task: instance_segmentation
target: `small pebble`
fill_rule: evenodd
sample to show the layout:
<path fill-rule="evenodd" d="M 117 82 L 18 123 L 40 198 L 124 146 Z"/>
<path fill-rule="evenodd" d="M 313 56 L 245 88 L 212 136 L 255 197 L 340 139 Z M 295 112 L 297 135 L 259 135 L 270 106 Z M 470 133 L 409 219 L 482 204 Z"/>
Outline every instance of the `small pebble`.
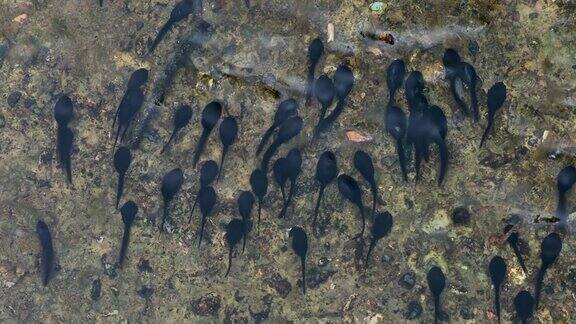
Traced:
<path fill-rule="evenodd" d="M 19 101 L 21 97 L 21 93 L 17 91 L 13 91 L 15 92 L 10 93 L 8 97 L 7 98 L 7 102 L 10 107 L 13 108 L 16 106 Z"/>
<path fill-rule="evenodd" d="M 323 257 L 319 259 L 318 264 L 320 267 L 324 267 L 324 266 L 328 265 L 329 261 L 326 257 Z"/>
<path fill-rule="evenodd" d="M 382 11 L 384 9 L 384 5 L 385 6 L 383 2 L 374 2 L 369 5 L 370 10 L 375 11 Z"/>
<path fill-rule="evenodd" d="M 464 225 L 469 223 L 470 219 L 470 214 L 467 208 L 463 207 L 456 207 L 452 213 L 452 219 L 455 225 Z"/>
<path fill-rule="evenodd" d="M 409 320 L 414 320 L 421 317 L 423 311 L 422 307 L 419 302 L 415 301 L 411 301 L 408 305 L 406 310 L 404 314 L 404 317 Z"/>
<path fill-rule="evenodd" d="M 415 286 L 416 280 L 415 274 L 412 272 L 408 272 L 403 275 L 402 276 L 400 280 L 400 285 L 404 288 L 409 290 L 413 288 Z"/>
<path fill-rule="evenodd" d="M 149 287 L 143 286 L 142 287 L 138 292 L 138 295 L 143 298 L 145 299 L 149 299 L 153 294 L 154 293 L 154 289 Z"/>
<path fill-rule="evenodd" d="M 97 301 L 100 298 L 101 294 L 101 282 L 100 278 L 98 278 L 93 281 L 91 291 L 91 298 L 93 301 Z"/>

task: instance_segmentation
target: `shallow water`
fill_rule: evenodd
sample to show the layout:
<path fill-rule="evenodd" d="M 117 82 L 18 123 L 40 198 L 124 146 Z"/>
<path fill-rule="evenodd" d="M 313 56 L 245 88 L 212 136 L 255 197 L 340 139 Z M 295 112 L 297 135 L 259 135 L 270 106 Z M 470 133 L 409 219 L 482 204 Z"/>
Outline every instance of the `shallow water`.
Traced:
<path fill-rule="evenodd" d="M 105 1 L 101 9 L 96 1 L 35 0 L 0 3 L 0 283 L 0 322 L 164 322 L 349 321 L 430 323 L 433 319 L 434 308 L 425 274 L 435 264 L 447 275 L 447 287 L 442 296 L 443 321 L 494 323 L 493 296 L 486 265 L 493 255 L 503 255 L 509 270 L 502 294 L 503 322 L 517 320 L 512 302 L 518 290 L 533 290 L 542 239 L 555 228 L 544 220 L 553 216 L 556 208 L 555 176 L 562 167 L 576 162 L 575 48 L 576 6 L 568 0 L 551 2 L 537 1 L 384 1 L 382 11 L 372 12 L 367 1 L 251 1 L 249 10 L 242 1 L 204 1 L 202 13 L 176 26 L 150 56 L 146 50 L 174 6 L 172 1 Z M 299 107 L 306 126 L 302 134 L 281 149 L 275 157 L 284 156 L 292 146 L 302 148 L 304 159 L 293 204 L 286 219 L 277 219 L 282 196 L 270 176 L 260 232 L 252 231 L 244 254 L 236 252 L 230 276 L 223 278 L 228 259 L 223 230 L 230 219 L 238 214 L 235 202 L 241 190 L 250 190 L 249 175 L 261 159 L 254 154 L 262 133 L 271 124 L 278 101 L 293 96 L 303 105 L 309 41 L 321 36 L 327 48 L 315 75 L 333 74 L 339 64 L 347 63 L 357 79 L 346 109 L 331 131 L 312 142 L 311 137 L 320 106 Z M 393 141 L 384 130 L 384 107 L 388 97 L 384 70 L 394 58 L 404 58 L 409 70 L 421 70 L 426 80 L 428 101 L 442 107 L 448 118 L 449 171 L 443 187 L 436 186 L 437 152 L 423 166 L 423 179 L 416 185 L 412 170 L 409 183 L 403 183 Z M 358 210 L 340 197 L 335 183 L 326 188 L 317 233 L 312 233 L 310 220 L 318 190 L 314 176 L 317 159 L 328 148 L 336 153 L 339 171 L 362 180 L 351 161 L 356 149 L 366 150 L 374 159 L 379 195 L 378 211 L 388 210 L 394 217 L 393 231 L 376 246 L 369 269 L 362 269 L 368 241 L 352 241 L 360 226 Z M 197 246 L 200 217 L 197 211 L 190 226 L 187 221 L 198 186 L 198 169 L 192 167 L 191 156 L 201 132 L 200 110 L 215 98 L 223 103 L 227 114 L 239 117 L 239 139 L 228 154 L 223 179 L 217 184 L 218 204 L 209 220 L 201 250 Z M 127 135 L 135 156 L 127 177 L 124 199 L 133 199 L 140 208 L 123 269 L 115 267 L 122 231 L 121 217 L 114 207 L 117 178 L 112 163 L 112 121 L 131 72 L 140 67 L 150 68 L 145 106 Z M 556 264 L 548 271 L 535 323 L 569 323 L 574 321 L 576 278 L 574 235 L 563 235 L 564 247 Z M 443 51 L 450 46 L 475 67 L 480 79 L 481 124 L 463 118 L 451 96 L 441 62 Z M 68 94 L 74 102 L 75 116 L 70 125 L 75 134 L 73 157 L 74 186 L 68 186 L 56 159 L 54 105 L 60 94 Z M 51 227 L 59 266 L 48 287 L 42 287 L 38 265 L 39 246 L 34 227 L 39 218 Z M 162 210 L 160 180 L 166 171 L 180 166 L 185 172 L 184 187 L 173 203 L 167 234 L 157 234 Z M 478 146 L 486 120 L 486 92 L 497 80 L 507 83 L 508 101 L 497 116 L 495 130 L 483 149 Z M 287 231 L 298 224 L 309 232 L 307 295 L 301 293 L 299 262 L 290 247 Z M 180 132 L 169 151 L 160 156 L 160 150 L 172 131 L 172 114 L 181 103 L 193 106 L 192 123 Z M 500 236 L 507 222 L 516 222 L 529 274 L 524 276 L 511 250 Z M 219 161 L 221 147 L 215 130 L 201 159 Z M 463 205 L 472 213 L 469 225 L 455 226 L 451 220 L 452 210 Z M 346 131 L 355 131 L 371 139 L 358 144 L 347 139 Z M 394 45 L 361 35 L 392 33 Z M 367 184 L 361 181 L 367 212 L 372 201 Z M 570 212 L 576 211 L 576 193 L 568 195 Z M 328 24 L 334 25 L 334 40 L 328 43 Z M 403 90 L 397 96 L 403 109 L 406 105 Z M 182 58 L 180 67 L 175 70 L 175 60 Z"/>

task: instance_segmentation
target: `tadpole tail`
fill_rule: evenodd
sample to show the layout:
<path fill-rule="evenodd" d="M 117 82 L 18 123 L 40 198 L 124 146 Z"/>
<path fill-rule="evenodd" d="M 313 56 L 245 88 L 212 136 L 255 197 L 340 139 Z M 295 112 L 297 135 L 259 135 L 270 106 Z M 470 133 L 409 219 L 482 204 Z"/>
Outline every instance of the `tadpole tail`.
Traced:
<path fill-rule="evenodd" d="M 257 149 L 256 154 L 257 155 L 259 155 L 262 151 L 265 145 L 266 144 L 276 128 L 276 126 L 274 123 L 273 125 L 269 127 L 263 135 Z"/>
<path fill-rule="evenodd" d="M 68 151 L 65 157 L 64 166 L 67 178 L 68 183 L 71 184 L 73 183 L 72 178 L 72 174 L 71 155 L 71 148 L 69 152 Z"/>
<path fill-rule="evenodd" d="M 378 196 L 376 183 L 375 183 L 371 181 L 370 185 L 373 198 L 372 211 L 372 215 L 371 213 L 372 218 L 374 217 L 376 209 L 377 202 Z"/>
<path fill-rule="evenodd" d="M 199 238 L 198 248 L 200 248 L 202 242 L 204 230 L 206 221 L 206 217 L 203 216 L 202 218 L 200 231 Z"/>
<path fill-rule="evenodd" d="M 118 263 L 119 268 L 123 268 L 122 267 L 126 254 L 129 241 L 130 233 L 130 229 L 129 227 L 125 225 L 124 228 L 123 238 L 122 239 L 121 246 Z"/>
<path fill-rule="evenodd" d="M 193 166 L 196 167 L 197 163 L 198 162 L 206 144 L 208 137 L 209 133 L 210 132 L 205 129 L 204 129 L 198 142 L 194 152 L 193 161 Z"/>
<path fill-rule="evenodd" d="M 490 113 L 488 116 L 488 122 L 485 130 L 482 136 L 480 144 L 480 147 L 482 147 L 490 132 L 493 126 L 494 118 Z"/>
<path fill-rule="evenodd" d="M 113 146 L 113 150 L 112 150 L 114 153 L 115 149 L 115 148 L 117 144 L 120 137 L 120 134 L 122 129 L 122 125 L 120 124 L 118 124 L 118 128 L 117 129 Z"/>
<path fill-rule="evenodd" d="M 293 195 L 295 188 L 295 183 L 291 183 L 290 191 L 289 191 L 287 199 L 284 202 L 284 203 L 283 207 L 279 216 L 279 218 L 284 218 L 287 212 L 287 210 L 292 200 Z"/>
<path fill-rule="evenodd" d="M 118 209 L 118 206 L 123 192 L 124 182 L 125 175 L 124 174 L 120 174 L 118 180 L 117 192 L 116 201 L 116 209 Z"/>
<path fill-rule="evenodd" d="M 362 219 L 362 228 L 361 232 L 354 237 L 354 239 L 357 239 L 363 237 L 365 230 L 365 224 L 366 222 L 364 210 L 363 206 L 359 205 L 358 206 L 358 207 L 360 211 Z"/>
<path fill-rule="evenodd" d="M 539 271 L 537 275 L 535 290 L 535 297 L 534 310 L 537 310 L 538 308 L 542 286 L 547 268 L 543 265 Z"/>
<path fill-rule="evenodd" d="M 198 201 L 198 194 L 195 199 L 194 200 L 194 201 L 191 212 L 189 218 L 188 224 L 190 224 L 192 219 L 193 214 Z"/>
<path fill-rule="evenodd" d="M 441 140 L 438 144 L 439 149 L 440 163 L 439 173 L 438 180 L 438 185 L 441 186 L 445 178 L 447 170 L 448 164 L 448 149 L 446 144 L 444 140 Z"/>
<path fill-rule="evenodd" d="M 242 253 L 246 252 L 245 251 L 246 244 L 248 233 L 248 228 L 247 219 L 245 222 L 243 219 L 244 227 L 243 242 Z"/>
<path fill-rule="evenodd" d="M 402 139 L 398 139 L 396 143 L 396 148 L 402 173 L 404 181 L 406 182 L 408 181 L 407 170 L 407 165 L 406 158 L 402 142 Z"/>
<path fill-rule="evenodd" d="M 470 88 L 471 105 L 475 122 L 479 122 L 479 115 L 478 100 L 476 88 L 476 82 L 473 82 L 471 87 Z"/>
<path fill-rule="evenodd" d="M 313 89 L 314 77 L 316 65 L 315 62 L 313 65 L 312 62 L 309 66 L 307 78 L 306 93 L 305 107 L 309 105 L 312 97 Z"/>
<path fill-rule="evenodd" d="M 164 229 L 165 222 L 168 216 L 169 210 L 169 202 L 165 200 L 164 203 L 163 212 L 163 216 L 162 221 L 160 227 L 160 231 L 161 233 Z"/>
<path fill-rule="evenodd" d="M 228 265 L 227 270 L 225 274 L 225 277 L 227 277 L 231 269 L 232 255 L 233 247 L 231 246 L 229 250 L 228 261 Z"/>
<path fill-rule="evenodd" d="M 323 193 L 325 188 L 324 185 L 321 185 L 320 187 L 318 196 L 317 201 L 315 207 L 313 218 L 313 228 L 315 228 L 316 227 L 317 217 L 319 210 Z"/>
<path fill-rule="evenodd" d="M 223 173 L 224 165 L 225 158 L 229 147 L 225 146 L 222 151 L 221 157 L 220 168 L 218 168 L 217 183 L 221 178 Z"/>
<path fill-rule="evenodd" d="M 435 319 L 434 323 L 437 324 L 439 319 L 440 309 L 440 303 L 439 296 L 434 296 L 434 305 L 435 309 L 434 314 Z"/>
<path fill-rule="evenodd" d="M 416 182 L 418 183 L 420 179 L 420 169 L 423 156 L 422 148 L 420 143 L 416 142 L 415 145 L 415 164 L 416 178 Z"/>
<path fill-rule="evenodd" d="M 163 26 L 158 33 L 153 43 L 150 48 L 149 53 L 152 53 L 161 41 L 167 32 L 168 32 L 172 25 L 173 24 L 172 20 L 169 19 Z"/>
<path fill-rule="evenodd" d="M 268 165 L 272 157 L 276 152 L 282 143 L 276 140 L 268 147 L 268 148 L 265 152 L 262 158 L 261 165 L 261 170 L 266 174 L 268 169 Z"/>
<path fill-rule="evenodd" d="M 498 321 L 498 324 L 500 324 L 501 320 L 501 314 L 500 295 L 500 287 L 495 287 L 495 305 L 494 305 Z"/>
<path fill-rule="evenodd" d="M 525 274 L 528 274 L 528 271 L 526 267 L 523 259 L 519 249 L 517 245 L 513 245 L 512 247 L 518 261 L 522 269 Z"/>
<path fill-rule="evenodd" d="M 464 114 L 465 116 L 469 116 L 470 114 L 466 104 L 459 96 L 456 90 L 456 79 L 451 79 L 450 82 L 450 89 L 451 93 L 454 98 L 460 109 Z"/>
<path fill-rule="evenodd" d="M 367 254 L 365 261 L 365 268 L 367 269 L 369 264 L 369 260 L 371 253 L 373 250 L 376 244 L 376 240 L 373 238 L 372 237 L 371 241 Z"/>
<path fill-rule="evenodd" d="M 163 154 L 170 144 L 175 136 L 177 132 L 177 129 L 175 128 L 172 133 L 169 139 L 162 149 L 160 153 L 161 154 Z"/>
<path fill-rule="evenodd" d="M 261 216 L 261 212 L 262 202 L 263 201 L 259 200 L 258 205 L 258 220 L 257 227 L 258 233 L 259 235 L 260 222 Z"/>
<path fill-rule="evenodd" d="M 53 267 L 54 259 L 54 254 L 51 237 L 45 236 L 39 234 L 39 237 L 42 249 L 41 258 L 42 280 L 43 286 L 47 286 L 49 282 L 51 275 Z"/>
<path fill-rule="evenodd" d="M 301 256 L 301 264 L 302 276 L 302 280 L 303 294 L 307 293 L 306 292 L 306 269 L 305 260 L 305 256 Z"/>
<path fill-rule="evenodd" d="M 313 136 L 317 137 L 321 134 L 327 131 L 330 127 L 337 119 L 342 112 L 345 106 L 346 102 L 345 100 L 339 100 L 336 105 L 336 106 L 332 112 L 326 117 L 320 120 L 315 130 L 315 135 Z"/>
<path fill-rule="evenodd" d="M 560 192 L 558 198 L 558 203 L 556 212 L 556 216 L 559 218 L 560 222 L 565 222 L 568 216 L 567 213 L 566 198 L 566 194 L 562 192 Z"/>

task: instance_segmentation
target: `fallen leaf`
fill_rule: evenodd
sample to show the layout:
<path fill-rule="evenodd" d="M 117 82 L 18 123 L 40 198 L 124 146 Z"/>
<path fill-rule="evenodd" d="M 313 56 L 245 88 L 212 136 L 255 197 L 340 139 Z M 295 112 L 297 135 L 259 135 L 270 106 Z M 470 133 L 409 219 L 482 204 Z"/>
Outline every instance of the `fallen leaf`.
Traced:
<path fill-rule="evenodd" d="M 352 130 L 350 130 L 346 132 L 346 137 L 349 141 L 356 142 L 365 142 L 370 141 L 374 138 L 370 137 L 372 136 L 360 134 L 359 132 Z"/>

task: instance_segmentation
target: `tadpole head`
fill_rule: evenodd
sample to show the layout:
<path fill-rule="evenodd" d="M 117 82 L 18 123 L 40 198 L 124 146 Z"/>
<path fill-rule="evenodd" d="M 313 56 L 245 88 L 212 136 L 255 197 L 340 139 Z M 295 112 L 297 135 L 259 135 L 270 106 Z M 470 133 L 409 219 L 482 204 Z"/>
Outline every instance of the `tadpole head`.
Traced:
<path fill-rule="evenodd" d="M 180 168 L 177 168 L 172 170 L 165 174 L 162 181 L 161 190 L 163 197 L 168 200 L 172 198 L 180 189 L 183 183 L 184 178 L 184 174 Z"/>
<path fill-rule="evenodd" d="M 118 148 L 114 155 L 114 166 L 116 171 L 120 174 L 125 174 L 128 169 L 131 163 L 131 158 L 132 160 L 131 154 L 129 148 L 123 146 Z"/>
<path fill-rule="evenodd" d="M 308 56 L 310 61 L 313 62 L 317 62 L 320 58 L 324 50 L 324 46 L 322 41 L 320 38 L 316 38 L 312 40 L 313 41 L 309 44 L 308 51 Z"/>
<path fill-rule="evenodd" d="M 398 140 L 402 139 L 405 136 L 407 128 L 407 119 L 406 115 L 402 109 L 396 106 L 389 106 L 386 110 L 386 114 L 385 123 L 387 132 L 395 139 Z"/>
<path fill-rule="evenodd" d="M 335 90 L 334 85 L 332 81 L 328 76 L 324 74 L 319 77 L 316 81 L 314 85 L 314 93 L 316 97 L 322 106 L 330 106 L 335 96 Z"/>
<path fill-rule="evenodd" d="M 209 130 L 213 129 L 218 122 L 221 116 L 222 111 L 222 107 L 219 102 L 213 101 L 206 105 L 202 112 L 201 123 L 203 128 Z"/>
<path fill-rule="evenodd" d="M 291 117 L 297 114 L 298 107 L 298 103 L 294 99 L 290 98 L 285 100 L 280 103 L 274 117 L 274 122 L 277 126 L 281 124 L 290 117 Z"/>
<path fill-rule="evenodd" d="M 242 238 L 244 233 L 244 222 L 240 219 L 234 218 L 227 224 L 225 238 L 229 246 L 230 247 L 234 247 L 237 243 L 241 241 Z"/>
<path fill-rule="evenodd" d="M 252 190 L 256 196 L 260 199 L 261 199 L 265 196 L 267 192 L 268 182 L 266 174 L 261 170 L 257 169 L 252 172 L 252 173 L 250 177 L 250 182 Z"/>
<path fill-rule="evenodd" d="M 433 294 L 436 296 L 440 295 L 443 290 L 444 290 L 446 283 L 446 278 L 443 272 L 439 267 L 435 266 L 433 266 L 429 271 L 427 275 L 427 279 L 428 285 Z"/>
<path fill-rule="evenodd" d="M 138 208 L 136 204 L 131 200 L 129 201 L 128 201 L 121 207 L 120 211 L 122 216 L 122 220 L 125 225 L 129 227 L 130 226 L 131 226 L 138 212 Z"/>
<path fill-rule="evenodd" d="M 568 191 L 573 187 L 576 182 L 576 168 L 573 166 L 567 166 L 561 170 L 557 176 L 556 180 L 557 190 L 562 194 Z"/>
<path fill-rule="evenodd" d="M 225 146 L 230 146 L 236 141 L 238 132 L 238 125 L 236 119 L 233 117 L 227 117 L 223 119 L 220 125 L 219 132 L 221 142 Z"/>
<path fill-rule="evenodd" d="M 392 215 L 388 212 L 385 212 L 377 214 L 372 225 L 372 229 L 371 230 L 372 236 L 375 240 L 379 240 L 385 236 L 391 231 L 393 224 L 393 219 Z"/>
<path fill-rule="evenodd" d="M 337 69 L 333 77 L 336 94 L 339 100 L 344 100 L 348 96 L 351 91 L 353 87 L 354 81 L 354 75 L 352 71 L 348 66 L 344 65 L 340 65 Z"/>
<path fill-rule="evenodd" d="M 503 258 L 499 256 L 494 256 L 491 260 L 489 264 L 489 271 L 491 278 L 492 282 L 495 287 L 499 287 L 505 279 L 506 275 L 507 267 L 505 262 Z"/>
<path fill-rule="evenodd" d="M 215 161 L 211 160 L 205 161 L 202 165 L 200 172 L 200 183 L 201 187 L 207 186 L 208 185 L 212 183 L 216 178 L 218 174 L 218 165 Z"/>
<path fill-rule="evenodd" d="M 337 162 L 336 157 L 334 153 L 330 151 L 326 151 L 322 153 L 318 161 L 316 169 L 316 178 L 321 184 L 326 185 L 333 181 L 336 178 L 338 170 L 337 169 Z"/>
<path fill-rule="evenodd" d="M 136 70 L 132 73 L 128 82 L 127 88 L 129 89 L 133 89 L 141 87 L 147 83 L 149 73 L 147 69 L 143 68 L 141 68 Z"/>
<path fill-rule="evenodd" d="M 70 98 L 66 95 L 62 95 L 57 101 L 54 108 L 54 117 L 58 124 L 65 126 L 70 122 L 73 117 L 73 104 Z"/>
<path fill-rule="evenodd" d="M 303 120 L 298 116 L 293 116 L 284 122 L 280 128 L 277 136 L 277 140 L 281 143 L 285 143 L 294 137 L 299 134 L 302 129 L 303 125 Z"/>
<path fill-rule="evenodd" d="M 179 129 L 184 127 L 190 122 L 192 115 L 192 108 L 188 105 L 181 105 L 177 110 L 174 116 L 174 125 L 176 129 Z"/>
<path fill-rule="evenodd" d="M 457 51 L 454 49 L 450 48 L 445 50 L 442 61 L 444 66 L 447 67 L 454 67 L 460 63 L 461 62 L 461 58 Z"/>
<path fill-rule="evenodd" d="M 545 237 L 541 244 L 541 258 L 543 266 L 549 266 L 553 264 L 556 260 L 561 252 L 562 246 L 562 241 L 560 237 L 557 233 L 552 233 Z"/>
<path fill-rule="evenodd" d="M 503 82 L 497 82 L 488 90 L 487 97 L 487 105 L 489 112 L 494 113 L 502 107 L 506 99 L 507 93 L 507 88 Z"/>

